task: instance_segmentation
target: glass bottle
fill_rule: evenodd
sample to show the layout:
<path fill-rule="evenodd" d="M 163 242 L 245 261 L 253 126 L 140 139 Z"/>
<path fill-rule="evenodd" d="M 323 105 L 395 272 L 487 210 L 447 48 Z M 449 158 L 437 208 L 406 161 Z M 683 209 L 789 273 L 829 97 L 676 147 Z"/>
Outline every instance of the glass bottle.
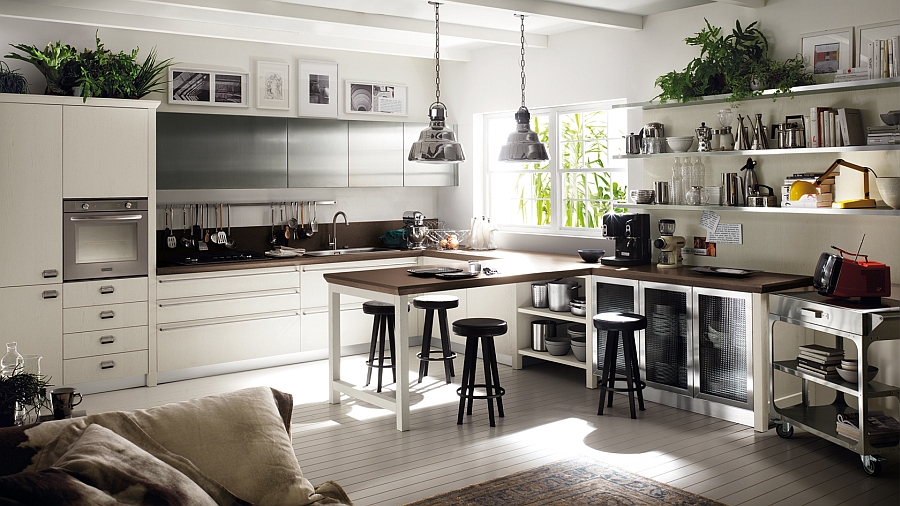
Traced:
<path fill-rule="evenodd" d="M 676 205 L 683 204 L 684 196 L 684 182 L 682 170 L 681 157 L 675 157 L 675 161 L 672 170 L 672 178 L 670 192 L 671 204 Z"/>
<path fill-rule="evenodd" d="M 705 165 L 701 163 L 701 158 L 698 156 L 692 166 L 691 173 L 691 186 L 705 186 Z"/>
<path fill-rule="evenodd" d="M 17 352 L 17 342 L 7 343 L 7 352 L 0 360 L 0 373 L 4 377 L 9 377 L 23 370 L 24 358 Z"/>

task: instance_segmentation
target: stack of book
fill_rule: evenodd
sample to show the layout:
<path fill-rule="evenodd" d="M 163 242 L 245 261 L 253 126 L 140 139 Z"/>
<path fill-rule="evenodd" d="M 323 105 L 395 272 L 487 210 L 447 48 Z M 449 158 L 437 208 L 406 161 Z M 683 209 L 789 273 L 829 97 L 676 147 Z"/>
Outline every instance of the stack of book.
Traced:
<path fill-rule="evenodd" d="M 900 421 L 880 411 L 870 411 L 866 419 L 867 439 L 872 446 L 893 446 L 900 443 Z M 859 421 L 859 413 L 843 413 L 837 415 L 837 421 L 836 428 L 837 434 L 853 440 L 858 441 L 860 436 Z"/>
<path fill-rule="evenodd" d="M 806 137 L 808 147 L 832 147 L 865 145 L 866 140 L 859 109 L 851 108 L 811 107 L 808 124 L 809 128 Z"/>
<path fill-rule="evenodd" d="M 866 140 L 868 145 L 881 145 L 900 144 L 900 126 L 895 125 L 893 126 L 876 126 L 867 128 L 868 135 Z"/>
<path fill-rule="evenodd" d="M 869 68 L 867 67 L 852 67 L 854 68 L 843 69 L 839 70 L 834 79 L 835 83 L 860 81 L 865 80 L 872 79 Z"/>
<path fill-rule="evenodd" d="M 795 201 L 790 201 L 790 189 L 792 184 L 797 181 L 802 181 L 813 183 L 824 173 L 795 173 L 785 178 L 781 191 L 782 195 L 782 202 L 785 207 L 826 207 L 830 208 L 833 202 L 833 194 L 835 179 L 832 175 L 821 182 L 817 187 L 818 193 L 814 195 L 804 196 L 799 200 Z M 839 171 L 836 171 L 831 174 L 839 175 Z"/>
<path fill-rule="evenodd" d="M 836 370 L 844 355 L 845 351 L 814 344 L 799 346 L 800 352 L 798 359 L 798 370 L 821 379 L 834 380 L 841 379 Z"/>
<path fill-rule="evenodd" d="M 866 68 L 868 69 L 870 77 L 875 79 L 882 78 L 897 77 L 900 70 L 900 37 L 896 36 L 887 39 L 876 39 L 872 42 L 869 42 L 865 48 L 861 48 L 861 60 L 865 60 Z"/>

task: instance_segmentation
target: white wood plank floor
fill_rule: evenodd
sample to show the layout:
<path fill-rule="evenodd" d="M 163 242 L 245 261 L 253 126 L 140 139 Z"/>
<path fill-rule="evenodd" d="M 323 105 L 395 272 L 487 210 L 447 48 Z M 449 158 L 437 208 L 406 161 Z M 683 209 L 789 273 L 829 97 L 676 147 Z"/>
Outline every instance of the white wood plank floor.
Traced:
<path fill-rule="evenodd" d="M 455 392 L 461 377 L 462 355 L 457 359 L 455 384 L 445 385 L 441 363 L 431 363 L 430 376 L 416 384 L 418 363 L 411 349 L 411 432 L 396 432 L 393 414 L 350 398 L 335 406 L 327 403 L 327 360 L 86 396 L 82 407 L 92 413 L 115 409 L 135 409 L 258 385 L 270 386 L 294 394 L 293 444 L 305 476 L 315 484 L 331 479 L 341 484 L 357 505 L 396 505 L 572 456 L 585 455 L 635 473 L 732 505 L 850 505 L 900 505 L 900 468 L 896 452 L 884 463 L 882 476 L 875 478 L 864 474 L 858 455 L 798 430 L 789 441 L 776 436 L 774 429 L 762 435 L 745 426 L 648 402 L 636 421 L 630 419 L 627 398 L 619 394 L 603 417 L 596 415 L 599 392 L 584 388 L 583 371 L 545 362 L 519 371 L 500 365 L 501 384 L 507 391 L 504 401 L 505 417 L 490 429 L 485 401 L 477 401 L 461 427 L 456 425 L 458 398 Z M 365 383 L 364 355 L 343 358 L 342 377 L 358 384 Z M 390 372 L 385 370 L 385 381 L 390 382 Z"/>

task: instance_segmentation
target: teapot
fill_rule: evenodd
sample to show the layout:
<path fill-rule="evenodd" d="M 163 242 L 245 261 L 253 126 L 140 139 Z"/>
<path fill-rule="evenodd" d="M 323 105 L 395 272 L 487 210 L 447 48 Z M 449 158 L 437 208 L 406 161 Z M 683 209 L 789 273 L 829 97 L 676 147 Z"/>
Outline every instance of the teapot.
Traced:
<path fill-rule="evenodd" d="M 642 146 L 642 138 L 643 130 L 638 134 L 634 134 L 633 132 L 623 137 L 626 141 L 626 154 L 641 154 Z"/>

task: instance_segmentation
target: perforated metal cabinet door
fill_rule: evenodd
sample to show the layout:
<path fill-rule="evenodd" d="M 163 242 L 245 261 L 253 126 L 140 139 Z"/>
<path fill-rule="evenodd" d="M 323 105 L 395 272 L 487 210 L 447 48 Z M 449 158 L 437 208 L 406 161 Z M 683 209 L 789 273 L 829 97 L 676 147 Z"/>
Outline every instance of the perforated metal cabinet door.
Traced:
<path fill-rule="evenodd" d="M 697 364 L 698 390 L 694 396 L 752 409 L 752 339 L 751 294 L 700 288 L 693 288 L 693 299 L 697 343 L 693 358 Z"/>
<path fill-rule="evenodd" d="M 646 382 L 653 387 L 693 396 L 696 395 L 693 352 L 692 297 L 691 287 L 657 283 L 640 282 L 642 314 L 647 318 L 647 328 L 644 333 L 644 353 Z"/>
<path fill-rule="evenodd" d="M 595 287 L 594 295 L 596 302 L 597 314 L 608 312 L 638 312 L 638 282 L 614 278 L 594 277 Z M 602 369 L 606 351 L 607 331 L 595 331 L 597 342 L 597 358 L 593 373 L 598 376 L 602 375 Z M 617 353 L 617 375 L 625 376 L 624 363 L 624 354 L 620 337 Z M 642 363 L 642 355 L 641 351 L 642 346 L 638 345 L 639 362 Z"/>

